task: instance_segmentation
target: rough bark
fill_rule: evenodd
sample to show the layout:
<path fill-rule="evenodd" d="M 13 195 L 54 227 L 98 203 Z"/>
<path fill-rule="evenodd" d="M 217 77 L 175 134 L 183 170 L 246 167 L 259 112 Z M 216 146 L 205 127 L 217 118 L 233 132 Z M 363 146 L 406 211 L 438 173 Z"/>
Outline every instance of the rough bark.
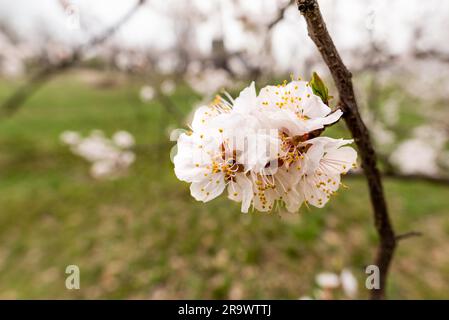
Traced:
<path fill-rule="evenodd" d="M 365 175 L 367 179 L 374 216 L 375 226 L 380 239 L 375 264 L 379 267 L 380 273 L 380 288 L 371 290 L 371 299 L 384 299 L 388 272 L 396 245 L 396 237 L 389 216 L 382 184 L 381 176 L 377 167 L 377 158 L 366 126 L 361 118 L 354 93 L 351 74 L 344 64 L 339 54 L 327 29 L 316 0 L 297 0 L 298 9 L 304 17 L 306 21 L 309 35 L 317 47 L 329 69 L 334 81 L 339 94 L 340 104 L 344 114 L 343 116 L 347 126 L 351 133 L 357 146 Z"/>

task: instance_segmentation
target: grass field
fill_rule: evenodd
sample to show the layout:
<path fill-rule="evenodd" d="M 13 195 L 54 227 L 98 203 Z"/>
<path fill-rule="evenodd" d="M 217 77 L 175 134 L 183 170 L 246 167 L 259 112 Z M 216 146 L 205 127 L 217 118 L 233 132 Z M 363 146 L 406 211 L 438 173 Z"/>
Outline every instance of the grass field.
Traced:
<path fill-rule="evenodd" d="M 76 73 L 58 77 L 40 91 L 13 117 L 0 120 L 0 298 L 281 298 L 294 299 L 313 292 L 316 287 L 314 277 L 321 271 L 339 271 L 344 267 L 350 268 L 359 280 L 359 286 L 363 287 L 365 266 L 372 263 L 377 240 L 372 221 L 365 181 L 349 177 L 343 182 L 349 186 L 322 210 L 302 208 L 299 214 L 276 213 L 270 214 L 251 213 L 246 215 L 240 213 L 238 205 L 222 197 L 207 204 L 197 203 L 189 194 L 188 185 L 175 179 L 169 154 L 172 144 L 167 137 L 167 126 L 176 124 L 157 102 L 143 104 L 138 95 L 143 80 L 117 77 L 115 85 L 94 85 L 89 75 Z M 388 291 L 391 298 L 449 298 L 449 189 L 427 183 L 387 181 L 385 187 L 394 224 L 399 232 L 418 230 L 424 233 L 422 237 L 409 239 L 400 244 L 391 273 Z M 95 181 L 88 175 L 88 163 L 73 155 L 58 139 L 63 130 L 75 130 L 87 134 L 93 129 L 102 129 L 109 135 L 120 129 L 128 130 L 134 135 L 139 146 L 136 160 L 127 177 L 112 181 Z M 180 87 L 172 98 L 186 115 L 198 99 L 188 88 Z M 79 265 L 81 272 L 81 290 L 65 289 L 65 267 L 72 264 Z M 0 87 L 0 98 L 4 98 L 16 84 L 2 81 Z M 360 299 L 368 296 L 361 287 Z"/>

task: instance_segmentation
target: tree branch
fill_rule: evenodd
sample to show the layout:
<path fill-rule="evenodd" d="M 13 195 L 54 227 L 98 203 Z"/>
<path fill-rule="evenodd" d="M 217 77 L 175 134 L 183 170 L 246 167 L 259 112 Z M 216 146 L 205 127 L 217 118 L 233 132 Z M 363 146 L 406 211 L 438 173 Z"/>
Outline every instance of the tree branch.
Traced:
<path fill-rule="evenodd" d="M 396 241 L 399 241 L 404 240 L 409 238 L 422 236 L 422 233 L 420 232 L 415 231 L 412 231 L 402 234 L 396 236 Z"/>
<path fill-rule="evenodd" d="M 297 0 L 298 9 L 304 17 L 306 21 L 309 35 L 317 47 L 330 71 L 338 91 L 340 100 L 344 114 L 343 117 L 351 133 L 358 148 L 362 164 L 368 183 L 371 201 L 374 212 L 374 216 L 375 226 L 380 239 L 380 243 L 378 249 L 375 264 L 379 267 L 380 273 L 380 288 L 371 290 L 371 299 L 381 299 L 385 298 L 385 289 L 388 272 L 396 245 L 396 237 L 389 217 L 380 174 L 377 165 L 376 155 L 367 129 L 360 116 L 354 92 L 351 78 L 352 76 L 344 64 L 329 34 L 319 8 L 318 4 L 316 0 Z"/>
<path fill-rule="evenodd" d="M 267 32 L 269 33 L 279 22 L 283 20 L 285 12 L 289 8 L 293 1 L 289 0 L 284 6 L 280 8 L 276 16 L 267 26 Z"/>
<path fill-rule="evenodd" d="M 28 80 L 3 102 L 0 108 L 0 114 L 2 115 L 9 116 L 18 110 L 21 105 L 56 74 L 62 72 L 78 63 L 82 58 L 85 52 L 91 48 L 99 45 L 103 43 L 118 31 L 117 30 L 131 18 L 146 1 L 147 0 L 139 0 L 135 6 L 113 25 L 108 28 L 98 35 L 93 37 L 86 43 L 75 48 L 70 56 L 54 64 L 50 64 L 43 67 L 34 74 Z"/>

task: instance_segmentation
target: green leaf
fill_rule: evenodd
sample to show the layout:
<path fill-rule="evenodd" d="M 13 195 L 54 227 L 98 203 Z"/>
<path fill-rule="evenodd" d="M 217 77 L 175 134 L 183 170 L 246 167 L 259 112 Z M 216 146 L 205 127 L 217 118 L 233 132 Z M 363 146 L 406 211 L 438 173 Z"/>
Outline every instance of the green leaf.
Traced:
<path fill-rule="evenodd" d="M 314 73 L 313 71 L 312 77 L 309 83 L 312 89 L 313 93 L 321 98 L 323 102 L 327 105 L 331 97 L 329 96 L 328 89 L 322 80 L 315 71 Z"/>

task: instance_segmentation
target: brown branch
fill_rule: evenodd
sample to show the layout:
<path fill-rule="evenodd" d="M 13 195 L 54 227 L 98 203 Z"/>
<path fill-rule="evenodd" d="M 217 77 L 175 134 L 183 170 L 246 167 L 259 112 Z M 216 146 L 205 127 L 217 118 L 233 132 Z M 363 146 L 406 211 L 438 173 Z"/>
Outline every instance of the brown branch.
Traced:
<path fill-rule="evenodd" d="M 343 117 L 351 133 L 358 148 L 361 158 L 362 164 L 368 183 L 371 201 L 374 212 L 374 216 L 375 226 L 380 239 L 380 243 L 378 249 L 375 264 L 379 267 L 380 273 L 380 288 L 371 290 L 371 299 L 381 299 L 385 298 L 385 290 L 388 271 L 396 245 L 396 237 L 389 217 L 380 174 L 377 167 L 377 161 L 375 152 L 367 129 L 360 116 L 354 92 L 351 78 L 352 76 L 344 64 L 329 34 L 319 8 L 318 4 L 316 0 L 297 0 L 298 9 L 304 17 L 306 21 L 309 35 L 317 47 L 330 71 L 338 91 L 344 114 Z"/>
<path fill-rule="evenodd" d="M 280 8 L 276 16 L 267 26 L 267 30 L 268 34 L 274 27 L 276 25 L 281 21 L 283 20 L 285 12 L 289 8 L 293 1 L 289 0 L 284 6 Z"/>
<path fill-rule="evenodd" d="M 402 234 L 396 236 L 396 241 L 399 241 L 404 240 L 409 238 L 422 236 L 422 233 L 420 232 L 415 231 L 412 231 Z"/>
<path fill-rule="evenodd" d="M 139 0 L 135 6 L 113 25 L 109 27 L 100 34 L 91 38 L 87 43 L 79 46 L 73 50 L 72 54 L 56 63 L 44 66 L 28 79 L 27 82 L 20 87 L 1 104 L 0 109 L 0 114 L 2 115 L 9 116 L 16 112 L 23 103 L 29 98 L 41 87 L 50 80 L 56 74 L 64 71 L 78 63 L 82 58 L 86 51 L 105 42 L 108 39 L 117 32 L 117 30 L 131 18 L 146 1 L 147 0 Z"/>

